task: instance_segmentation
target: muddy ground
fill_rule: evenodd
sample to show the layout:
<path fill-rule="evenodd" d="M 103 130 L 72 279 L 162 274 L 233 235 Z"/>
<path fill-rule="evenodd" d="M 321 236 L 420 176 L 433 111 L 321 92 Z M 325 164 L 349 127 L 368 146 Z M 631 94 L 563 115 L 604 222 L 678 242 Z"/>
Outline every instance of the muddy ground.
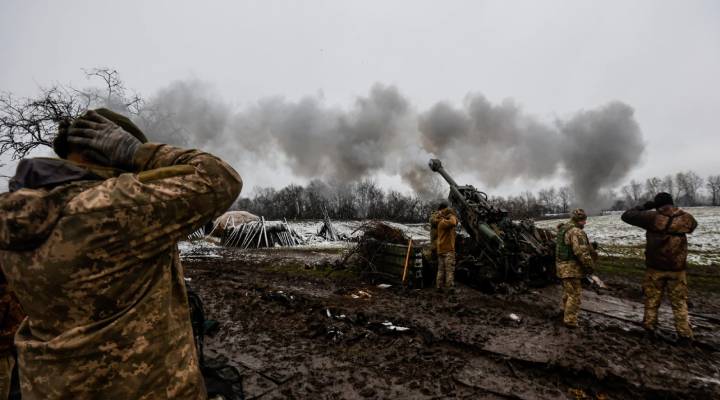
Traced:
<path fill-rule="evenodd" d="M 698 344 L 692 347 L 675 346 L 671 317 L 666 307 L 662 316 L 661 336 L 647 339 L 639 326 L 642 311 L 638 274 L 614 271 L 617 263 L 610 260 L 603 272 L 610 289 L 599 293 L 585 290 L 580 330 L 569 330 L 560 324 L 558 285 L 514 295 L 488 295 L 461 285 L 455 294 L 439 293 L 433 289 L 405 290 L 397 285 L 382 289 L 375 280 L 331 267 L 340 254 L 338 250 L 317 251 L 284 249 L 244 251 L 221 249 L 208 253 L 185 256 L 186 277 L 203 299 L 208 317 L 220 321 L 220 329 L 206 341 L 206 350 L 212 357 L 224 356 L 242 372 L 246 399 L 310 398 L 315 399 L 349 399 L 368 398 L 401 399 L 477 398 L 490 399 L 701 399 L 720 398 L 720 303 L 713 270 L 701 272 L 696 289 L 690 280 L 693 318 Z"/>

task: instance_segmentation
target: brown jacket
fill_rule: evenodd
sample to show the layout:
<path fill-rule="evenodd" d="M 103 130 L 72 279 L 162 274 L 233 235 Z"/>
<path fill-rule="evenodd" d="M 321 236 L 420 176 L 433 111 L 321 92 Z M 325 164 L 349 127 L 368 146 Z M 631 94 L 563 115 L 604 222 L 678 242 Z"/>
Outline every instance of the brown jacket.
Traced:
<path fill-rule="evenodd" d="M 115 176 L 95 180 L 83 179 L 40 188 L 26 188 L 0 195 L 0 261 L 4 273 L 28 316 L 16 336 L 23 399 L 205 399 L 206 395 L 193 338 L 184 279 L 176 242 L 228 209 L 240 191 L 241 181 L 236 172 L 220 159 L 204 152 L 148 143 L 141 146 L 134 159 L 135 173 L 119 173 Z"/>
<path fill-rule="evenodd" d="M 437 253 L 440 254 L 450 253 L 455 251 L 456 234 L 455 229 L 458 223 L 457 217 L 453 209 L 447 208 L 438 212 L 437 246 Z"/>
<path fill-rule="evenodd" d="M 646 246 L 645 250 L 646 266 L 653 269 L 665 271 L 681 271 L 687 269 L 688 244 L 686 234 L 692 233 L 697 228 L 697 223 L 693 216 L 679 208 L 674 208 L 670 217 L 653 210 L 646 210 L 632 209 L 623 213 L 621 218 L 624 222 L 642 228 L 646 230 Z"/>

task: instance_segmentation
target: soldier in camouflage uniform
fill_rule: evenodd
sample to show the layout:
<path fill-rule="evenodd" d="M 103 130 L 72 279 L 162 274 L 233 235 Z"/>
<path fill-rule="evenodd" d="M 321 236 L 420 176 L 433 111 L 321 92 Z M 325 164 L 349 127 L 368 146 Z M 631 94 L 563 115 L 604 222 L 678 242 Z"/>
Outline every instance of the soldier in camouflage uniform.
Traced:
<path fill-rule="evenodd" d="M 438 226 L 437 229 L 437 242 L 438 270 L 436 280 L 436 287 L 439 289 L 450 289 L 454 287 L 455 255 L 456 228 L 458 220 L 454 210 L 447 205 L 449 204 L 442 202 L 438 208 L 437 215 Z"/>
<path fill-rule="evenodd" d="M 645 298 L 645 309 L 643 323 L 644 328 L 652 333 L 656 328 L 658 319 L 658 311 L 664 292 L 668 293 L 675 321 L 675 326 L 679 337 L 684 341 L 691 341 L 693 337 L 688 315 L 687 298 L 688 293 L 686 276 L 688 247 L 686 235 L 691 233 L 697 228 L 697 223 L 693 216 L 675 206 L 671 195 L 667 193 L 658 193 L 652 201 L 627 211 L 622 216 L 623 222 L 646 229 L 646 246 L 645 251 L 646 275 L 642 286 Z"/>
<path fill-rule="evenodd" d="M 580 309 L 582 288 L 581 280 L 585 275 L 592 273 L 593 267 L 597 254 L 583 229 L 587 221 L 587 213 L 582 209 L 576 209 L 572 212 L 570 221 L 558 226 L 558 233 L 556 244 L 556 266 L 557 276 L 562 280 L 563 290 L 562 304 L 564 312 L 563 323 L 570 328 L 578 328 L 577 317 Z"/>
<path fill-rule="evenodd" d="M 56 152 L 65 159 L 31 159 L 20 162 L 9 193 L 0 195 L 0 264 L 28 316 L 16 335 L 23 399 L 203 399 L 207 397 L 194 344 L 185 285 L 176 242 L 227 210 L 239 193 L 242 183 L 237 173 L 223 161 L 207 153 L 147 142 L 141 131 L 126 118 L 103 109 L 88 112 L 69 126 L 65 125 L 55 144 Z"/>

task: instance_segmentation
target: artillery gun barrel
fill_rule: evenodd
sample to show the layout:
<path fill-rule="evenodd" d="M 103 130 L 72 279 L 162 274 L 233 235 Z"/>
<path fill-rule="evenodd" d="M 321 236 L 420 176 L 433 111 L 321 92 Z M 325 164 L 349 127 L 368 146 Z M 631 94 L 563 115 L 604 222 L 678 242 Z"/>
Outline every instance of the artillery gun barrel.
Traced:
<path fill-rule="evenodd" d="M 451 176 L 447 173 L 442 165 L 441 161 L 438 159 L 431 159 L 429 162 L 429 166 L 432 171 L 438 173 L 449 183 L 451 187 L 457 187 L 457 184 Z"/>
<path fill-rule="evenodd" d="M 462 202 L 465 207 L 469 206 L 465 198 L 458 189 L 458 185 L 454 180 L 445 170 L 442 165 L 441 161 L 438 159 L 431 159 L 429 162 L 429 166 L 431 170 L 438 173 L 447 181 L 450 186 L 451 192 L 454 194 L 455 198 Z"/>
<path fill-rule="evenodd" d="M 504 241 L 487 223 L 481 219 L 478 207 L 485 209 L 490 207 L 486 202 L 479 198 L 480 204 L 471 204 L 466 197 L 459 189 L 459 187 L 452 177 L 444 169 L 439 159 L 430 159 L 429 166 L 431 170 L 440 174 L 449 183 L 452 195 L 450 200 L 454 199 L 460 203 L 461 215 L 463 219 L 463 224 L 468 232 L 477 240 L 483 239 L 493 244 L 501 250 L 504 246 Z"/>

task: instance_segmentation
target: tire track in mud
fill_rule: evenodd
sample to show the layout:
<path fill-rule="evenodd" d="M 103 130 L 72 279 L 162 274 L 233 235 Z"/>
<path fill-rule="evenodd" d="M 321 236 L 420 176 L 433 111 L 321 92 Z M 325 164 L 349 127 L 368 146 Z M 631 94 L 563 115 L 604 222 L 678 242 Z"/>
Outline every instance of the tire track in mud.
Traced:
<path fill-rule="evenodd" d="M 223 331 L 208 342 L 208 347 L 235 360 L 245 372 L 250 391 L 258 398 L 312 397 L 317 398 L 397 398 L 478 397 L 525 399 L 544 398 L 567 398 L 571 390 L 613 398 L 708 398 L 720 395 L 717 384 L 692 384 L 672 379 L 673 369 L 695 368 L 713 379 L 712 368 L 699 368 L 696 362 L 686 366 L 678 360 L 696 358 L 711 364 L 718 354 L 695 350 L 676 349 L 663 344 L 649 345 L 620 328 L 597 332 L 588 327 L 581 332 L 568 333 L 547 320 L 553 314 L 551 302 L 527 302 L 528 296 L 495 297 L 482 295 L 463 287 L 454 302 L 431 291 L 405 292 L 396 289 L 380 290 L 361 281 L 337 282 L 266 271 L 260 267 L 216 262 L 186 262 L 193 285 L 205 300 L 209 316 L 220 320 Z M 545 343 L 552 352 L 529 357 L 523 347 L 502 344 L 510 338 L 531 343 L 533 337 L 541 337 L 543 333 L 572 339 L 566 349 L 557 349 L 557 342 Z M 629 354 L 644 363 L 663 356 L 664 352 L 670 352 L 669 362 L 660 364 L 668 372 L 657 375 L 639 373 L 631 359 L 620 369 L 595 364 L 624 361 L 619 357 Z M 405 332 L 388 331 L 382 323 L 411 328 Z M 520 313 L 523 322 L 517 324 L 507 319 L 508 312 Z M 351 298 L 361 290 L 371 293 L 370 299 Z M 599 346 L 588 354 L 584 354 L 583 346 Z M 582 341 L 584 335 L 594 339 Z"/>

